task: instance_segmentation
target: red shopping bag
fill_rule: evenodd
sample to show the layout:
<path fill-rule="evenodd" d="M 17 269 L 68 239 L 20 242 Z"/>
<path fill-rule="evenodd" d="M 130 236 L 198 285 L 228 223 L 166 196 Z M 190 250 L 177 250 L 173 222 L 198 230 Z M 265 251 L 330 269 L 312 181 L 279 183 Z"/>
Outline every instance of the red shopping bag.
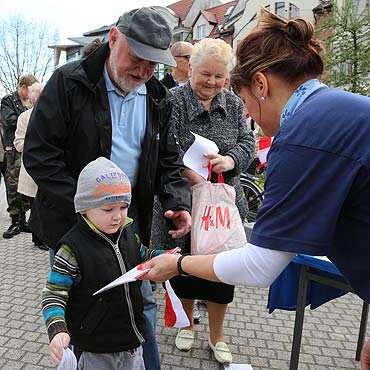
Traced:
<path fill-rule="evenodd" d="M 192 221 L 191 244 L 191 254 L 198 255 L 212 254 L 241 247 L 247 242 L 244 228 L 237 208 L 235 204 L 235 189 L 231 186 L 224 183 L 222 174 L 218 174 L 218 183 L 212 183 L 209 181 L 192 186 Z M 209 169 L 209 180 L 211 171 Z"/>

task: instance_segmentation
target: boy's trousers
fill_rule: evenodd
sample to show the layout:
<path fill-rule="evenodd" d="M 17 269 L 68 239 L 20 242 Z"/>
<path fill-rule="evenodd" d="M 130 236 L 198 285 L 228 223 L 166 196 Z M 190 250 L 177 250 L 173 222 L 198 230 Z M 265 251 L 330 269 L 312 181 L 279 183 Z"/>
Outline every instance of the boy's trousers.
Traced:
<path fill-rule="evenodd" d="M 81 352 L 78 362 L 78 370 L 142 370 L 146 370 L 144 365 L 142 347 L 140 347 L 135 350 L 131 351 L 120 352 L 110 353 L 101 353 Z"/>

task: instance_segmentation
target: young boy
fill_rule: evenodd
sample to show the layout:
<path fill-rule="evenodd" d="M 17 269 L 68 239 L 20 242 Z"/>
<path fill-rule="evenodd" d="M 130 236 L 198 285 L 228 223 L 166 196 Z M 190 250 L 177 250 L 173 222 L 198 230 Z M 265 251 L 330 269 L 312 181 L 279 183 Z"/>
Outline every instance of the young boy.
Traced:
<path fill-rule="evenodd" d="M 145 339 L 145 327 L 143 315 L 143 306 L 139 281 L 121 285 L 96 296 L 93 293 L 140 263 L 164 251 L 150 250 L 143 246 L 131 228 L 132 220 L 126 216 L 131 199 L 131 187 L 127 175 L 110 160 L 100 157 L 87 165 L 80 173 L 74 202 L 77 215 L 77 223 L 59 242 L 52 269 L 42 295 L 43 314 L 50 341 L 50 354 L 54 363 L 59 364 L 63 354 L 63 348 L 67 348 L 71 341 L 78 361 L 78 369 L 99 370 L 115 369 L 120 370 L 145 370 L 141 345 Z"/>

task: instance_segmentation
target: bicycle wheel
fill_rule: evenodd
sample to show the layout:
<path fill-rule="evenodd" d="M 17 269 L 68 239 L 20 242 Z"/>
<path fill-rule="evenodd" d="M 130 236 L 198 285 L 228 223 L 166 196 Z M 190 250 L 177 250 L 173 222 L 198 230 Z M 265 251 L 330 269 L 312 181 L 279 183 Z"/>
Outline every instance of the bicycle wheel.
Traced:
<path fill-rule="evenodd" d="M 247 218 L 248 222 L 255 222 L 258 209 L 260 208 L 264 197 L 264 193 L 258 185 L 257 185 L 251 180 L 243 176 L 241 179 L 241 183 L 248 205 L 248 211 Z"/>

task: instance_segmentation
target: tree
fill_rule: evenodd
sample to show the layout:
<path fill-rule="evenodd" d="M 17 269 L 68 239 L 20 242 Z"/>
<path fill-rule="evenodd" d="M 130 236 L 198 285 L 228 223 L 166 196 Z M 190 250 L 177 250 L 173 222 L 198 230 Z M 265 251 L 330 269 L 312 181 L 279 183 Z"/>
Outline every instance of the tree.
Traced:
<path fill-rule="evenodd" d="M 0 20 L 0 91 L 3 93 L 10 93 L 16 90 L 19 77 L 25 74 L 32 74 L 36 76 L 39 81 L 43 81 L 45 77 L 53 68 L 53 50 L 47 46 L 57 43 L 58 37 L 57 31 L 52 34 L 49 26 L 45 24 L 39 24 L 27 20 L 20 16 L 11 16 Z"/>
<path fill-rule="evenodd" d="M 325 40 L 327 49 L 327 54 L 326 58 L 327 66 L 327 78 L 326 82 L 331 86 L 336 87 L 341 87 L 349 91 L 366 95 L 370 95 L 369 63 L 370 57 L 370 34 L 369 30 L 370 22 L 369 1 L 361 5 L 361 1 L 344 0 L 341 8 L 334 3 L 329 15 L 326 17 L 318 31 L 321 32 L 326 31 L 326 36 Z"/>

